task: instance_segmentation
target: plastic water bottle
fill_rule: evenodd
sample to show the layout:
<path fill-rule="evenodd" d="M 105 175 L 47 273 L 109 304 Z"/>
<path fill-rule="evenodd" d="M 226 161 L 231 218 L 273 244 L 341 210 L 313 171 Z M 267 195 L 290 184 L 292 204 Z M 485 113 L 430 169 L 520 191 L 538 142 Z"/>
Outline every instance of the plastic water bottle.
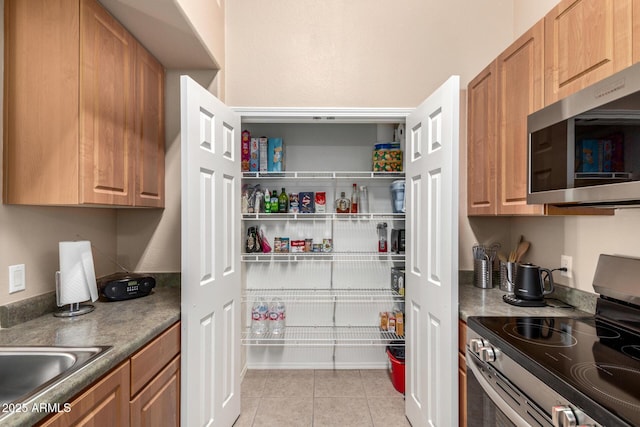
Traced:
<path fill-rule="evenodd" d="M 272 334 L 277 335 L 284 333 L 285 328 L 286 310 L 284 302 L 278 298 L 274 298 L 271 302 L 269 309 L 269 329 Z"/>
<path fill-rule="evenodd" d="M 269 310 L 267 302 L 263 299 L 259 299 L 254 302 L 252 308 L 251 331 L 254 334 L 262 334 L 267 333 L 269 329 L 268 325 L 269 317 Z"/>

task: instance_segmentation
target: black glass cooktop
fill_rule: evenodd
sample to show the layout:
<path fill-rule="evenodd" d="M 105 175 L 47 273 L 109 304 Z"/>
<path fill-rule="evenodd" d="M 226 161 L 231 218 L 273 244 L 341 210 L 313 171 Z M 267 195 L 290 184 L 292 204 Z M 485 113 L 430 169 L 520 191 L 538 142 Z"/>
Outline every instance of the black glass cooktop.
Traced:
<path fill-rule="evenodd" d="M 632 425 L 640 425 L 640 336 L 628 330 L 617 327 L 610 323 L 593 318 L 549 317 L 480 317 L 473 319 L 473 323 L 478 323 L 499 339 L 486 336 L 492 344 L 533 373 L 541 367 L 563 382 L 566 390 L 583 395 L 580 400 L 587 403 L 593 401 L 604 408 Z"/>

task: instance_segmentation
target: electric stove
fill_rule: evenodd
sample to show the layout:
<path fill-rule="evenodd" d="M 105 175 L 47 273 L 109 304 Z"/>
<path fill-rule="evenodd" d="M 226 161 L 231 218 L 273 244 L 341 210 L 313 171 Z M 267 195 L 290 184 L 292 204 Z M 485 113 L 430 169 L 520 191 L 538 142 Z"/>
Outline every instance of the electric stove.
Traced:
<path fill-rule="evenodd" d="M 583 426 L 640 426 L 640 304 L 640 286 L 635 286 L 640 279 L 640 259 L 601 255 L 594 280 L 594 288 L 600 292 L 595 316 L 539 317 L 468 317 L 467 365 L 471 368 L 473 382 L 477 381 L 499 415 L 490 417 L 494 423 L 502 417 L 509 420 L 504 425 Z M 474 396 L 468 396 L 468 426 L 488 425 L 486 411 Z"/>

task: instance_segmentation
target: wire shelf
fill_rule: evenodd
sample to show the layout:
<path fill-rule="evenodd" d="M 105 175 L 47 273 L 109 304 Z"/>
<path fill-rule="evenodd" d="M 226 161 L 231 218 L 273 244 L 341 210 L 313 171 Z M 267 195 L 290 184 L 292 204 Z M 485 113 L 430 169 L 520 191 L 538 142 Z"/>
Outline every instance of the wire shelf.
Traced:
<path fill-rule="evenodd" d="M 242 344 L 248 346 L 355 346 L 386 346 L 392 341 L 404 341 L 404 337 L 391 332 L 381 330 L 377 327 L 365 326 L 287 326 L 283 334 L 275 335 L 268 333 L 258 335 L 250 333 L 250 328 L 247 328 L 242 337 Z"/>
<path fill-rule="evenodd" d="M 262 171 L 264 172 L 243 172 L 243 178 L 248 179 L 310 179 L 316 180 L 321 179 L 331 180 L 338 179 L 401 179 L 405 177 L 404 172 L 384 172 L 362 171 L 332 171 L 328 172 L 320 171 L 293 171 L 271 172 Z"/>
<path fill-rule="evenodd" d="M 304 220 L 317 221 L 333 221 L 364 220 L 362 221 L 387 219 L 393 221 L 405 220 L 405 213 L 365 213 L 349 214 L 327 213 L 242 213 L 243 220 L 294 221 Z"/>
<path fill-rule="evenodd" d="M 392 302 L 404 297 L 393 289 L 357 288 L 325 289 L 305 289 L 297 288 L 293 289 L 280 288 L 246 289 L 243 294 L 243 302 L 252 302 L 262 298 L 270 299 L 276 296 L 285 302 L 292 303 L 314 303 L 319 302 L 323 303 L 332 302 L 358 303 L 369 302 Z"/>
<path fill-rule="evenodd" d="M 259 262 L 343 262 L 381 262 L 385 261 L 402 262 L 405 260 L 405 253 L 398 254 L 389 252 L 388 253 L 372 252 L 324 252 L 276 253 L 272 252 L 270 253 L 246 253 L 242 254 L 242 262 L 254 263 Z"/>

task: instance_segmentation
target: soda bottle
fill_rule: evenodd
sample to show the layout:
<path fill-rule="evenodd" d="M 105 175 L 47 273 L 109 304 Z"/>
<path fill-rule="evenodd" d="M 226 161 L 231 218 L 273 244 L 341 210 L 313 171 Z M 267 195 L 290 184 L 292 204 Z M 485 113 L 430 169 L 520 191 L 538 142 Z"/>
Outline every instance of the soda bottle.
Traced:
<path fill-rule="evenodd" d="M 274 190 L 271 196 L 271 201 L 270 199 L 271 205 L 271 212 L 274 213 L 278 213 L 279 211 L 279 201 L 278 197 L 277 190 Z"/>
<path fill-rule="evenodd" d="M 269 319 L 270 317 L 269 326 L 270 332 L 275 335 L 284 333 L 285 328 L 286 310 L 284 302 L 279 298 L 274 298 L 271 302 L 269 309 Z"/>
<path fill-rule="evenodd" d="M 289 204 L 289 198 L 285 191 L 285 188 L 282 188 L 281 194 L 279 195 L 278 204 L 278 212 L 281 213 L 286 213 L 288 212 Z"/>
<path fill-rule="evenodd" d="M 264 299 L 260 298 L 254 302 L 252 308 L 251 333 L 260 335 L 266 333 L 269 329 L 268 325 L 269 313 L 268 304 Z"/>

